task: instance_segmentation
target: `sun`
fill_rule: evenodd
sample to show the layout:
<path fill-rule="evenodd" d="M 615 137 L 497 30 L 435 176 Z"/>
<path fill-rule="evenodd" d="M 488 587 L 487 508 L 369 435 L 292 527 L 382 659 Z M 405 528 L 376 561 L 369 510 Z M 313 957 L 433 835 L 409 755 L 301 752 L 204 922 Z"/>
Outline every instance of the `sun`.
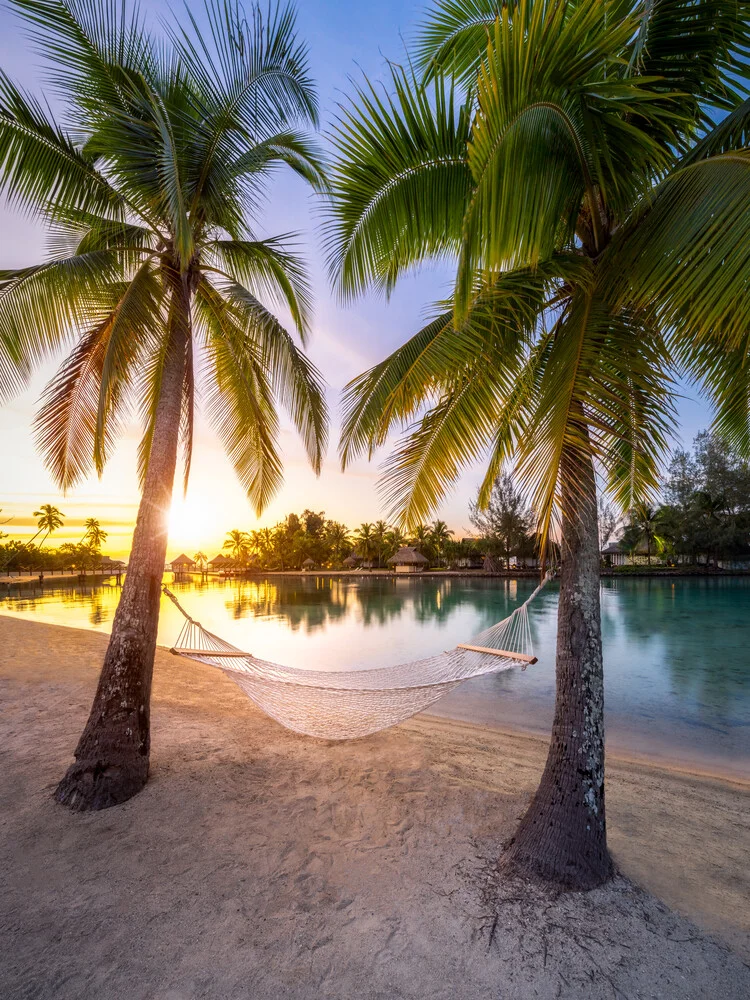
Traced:
<path fill-rule="evenodd" d="M 204 546 L 214 533 L 214 513 L 204 499 L 194 495 L 190 495 L 186 498 L 181 496 L 174 498 L 170 510 L 168 521 L 169 541 L 170 547 L 191 546 L 197 549 Z"/>

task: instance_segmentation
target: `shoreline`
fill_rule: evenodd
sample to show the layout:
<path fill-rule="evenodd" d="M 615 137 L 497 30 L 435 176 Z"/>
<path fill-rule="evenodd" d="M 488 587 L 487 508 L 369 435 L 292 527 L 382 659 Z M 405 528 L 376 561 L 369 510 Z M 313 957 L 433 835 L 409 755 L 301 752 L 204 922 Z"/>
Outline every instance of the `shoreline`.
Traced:
<path fill-rule="evenodd" d="M 172 575 L 174 584 L 199 581 L 227 582 L 281 577 L 302 579 L 320 577 L 367 579 L 380 578 L 384 579 L 407 580 L 423 578 L 506 579 L 538 579 L 541 572 L 537 569 L 521 568 L 508 570 L 488 571 L 481 569 L 430 569 L 411 574 L 399 573 L 386 569 L 364 570 L 360 569 L 342 570 L 333 569 L 307 570 L 260 570 L 229 574 L 219 572 L 174 574 L 171 570 L 165 570 L 165 576 Z M 704 569 L 697 567 L 671 568 L 622 567 L 602 569 L 600 576 L 602 580 L 637 578 L 668 578 L 713 579 L 739 577 L 750 577 L 750 569 Z M 51 583 L 62 582 L 92 583 L 113 578 L 116 574 L 111 572 L 100 574 L 87 574 L 63 573 L 56 575 L 48 571 L 41 586 Z M 26 574 L 18 577 L 0 576 L 0 585 L 9 587 L 15 585 L 38 584 L 38 574 Z M 123 570 L 122 577 L 126 576 L 128 570 Z"/>
<path fill-rule="evenodd" d="M 710 781 L 736 786 L 739 791 L 750 793 L 750 778 L 732 771 L 724 771 L 720 767 L 712 768 L 702 767 L 699 762 L 681 761 L 677 758 L 660 757 L 634 751 L 616 746 L 606 750 L 607 765 L 612 763 L 623 766 L 636 766 L 671 775 Z M 543 745 L 545 754 L 549 743 L 549 736 L 537 730 L 510 727 L 501 725 L 495 726 L 488 723 L 470 721 L 456 717 L 434 714 L 428 709 L 419 716 L 438 728 L 445 726 L 454 736 L 459 731 L 464 730 L 477 736 L 484 730 L 496 736 L 516 740 L 529 740 Z"/>
<path fill-rule="evenodd" d="M 0 994 L 15 1000 L 34 994 L 58 1000 L 244 996 L 251 980 L 254 1000 L 434 998 L 481 1000 L 501 994 L 508 1000 L 611 1000 L 611 996 L 658 996 L 664 1000 L 699 1000 L 706 995 L 741 1000 L 750 995 L 750 871 L 750 797 L 746 786 L 609 755 L 607 779 L 608 838 L 620 876 L 591 893 L 547 893 L 527 884 L 503 882 L 493 865 L 538 783 L 547 747 L 542 738 L 422 715 L 368 738 L 336 743 L 300 737 L 264 716 L 221 671 L 157 651 L 153 687 L 151 776 L 145 790 L 123 805 L 100 813 L 74 814 L 53 803 L 52 792 L 69 761 L 91 704 L 106 635 L 5 617 L 0 652 L 0 800 L 4 835 L 0 840 L 0 929 L 8 955 L 0 970 Z"/>
<path fill-rule="evenodd" d="M 750 790 L 750 757 L 726 759 L 699 750 L 681 754 L 685 742 L 665 737 L 649 739 L 649 749 L 642 752 L 628 744 L 626 726 L 611 719 L 607 726 L 607 759 L 636 764 L 681 774 L 728 782 Z M 527 738 L 547 745 L 549 738 L 549 725 L 529 708 L 528 724 L 513 725 L 503 718 L 495 722 L 481 716 L 482 706 L 480 702 L 457 700 L 455 693 L 429 707 L 421 716 L 440 725 L 470 727 L 512 738 Z M 40 615 L 14 611 L 0 607 L 0 622 L 4 619 L 25 622 L 86 636 L 93 635 L 108 636 L 111 629 L 88 629 L 61 623 Z M 157 643 L 157 650 L 170 654 L 170 645 Z M 480 717 L 468 718 L 466 714 L 474 709 Z M 190 663 L 180 657 L 180 663 Z"/>

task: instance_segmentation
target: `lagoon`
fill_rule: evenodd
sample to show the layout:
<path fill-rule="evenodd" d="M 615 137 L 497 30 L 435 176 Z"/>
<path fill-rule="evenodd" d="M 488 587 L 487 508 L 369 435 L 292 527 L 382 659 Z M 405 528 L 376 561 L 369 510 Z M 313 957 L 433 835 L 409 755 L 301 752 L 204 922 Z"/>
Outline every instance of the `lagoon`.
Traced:
<path fill-rule="evenodd" d="M 617 753 L 740 778 L 750 778 L 750 578 L 606 579 L 602 585 L 602 603 L 608 748 Z M 296 667 L 333 670 L 374 667 L 410 660 L 451 647 L 509 614 L 534 588 L 534 580 L 435 576 L 407 579 L 373 576 L 278 576 L 240 581 L 214 579 L 171 584 L 171 573 L 165 578 L 193 617 L 234 644 L 263 657 Z M 549 585 L 531 606 L 530 617 L 538 663 L 524 672 L 516 670 L 467 682 L 431 709 L 434 714 L 504 729 L 548 733 L 553 712 L 557 586 Z M 43 585 L 6 586 L 0 589 L 0 612 L 75 627 L 109 631 L 120 591 L 111 580 L 88 585 L 50 580 Z M 182 620 L 170 602 L 163 598 L 159 643 L 173 645 Z"/>

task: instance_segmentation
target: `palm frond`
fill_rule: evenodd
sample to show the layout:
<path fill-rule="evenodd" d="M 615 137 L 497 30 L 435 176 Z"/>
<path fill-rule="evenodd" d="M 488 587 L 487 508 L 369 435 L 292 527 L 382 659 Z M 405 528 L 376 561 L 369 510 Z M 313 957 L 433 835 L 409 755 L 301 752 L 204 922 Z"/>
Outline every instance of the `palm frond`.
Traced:
<path fill-rule="evenodd" d="M 219 290 L 235 316 L 233 320 L 244 333 L 245 339 L 252 341 L 267 370 L 272 390 L 279 402 L 288 412 L 304 443 L 309 460 L 315 472 L 319 474 L 327 443 L 328 427 L 328 413 L 322 376 L 315 366 L 296 346 L 293 339 L 274 316 L 244 287 L 235 283 L 224 283 Z"/>
<path fill-rule="evenodd" d="M 680 341 L 719 337 L 730 350 L 744 341 L 750 324 L 750 290 L 747 277 L 750 272 L 750 152 L 737 151 L 698 160 L 672 172 L 656 190 L 653 197 L 638 207 L 629 225 L 616 235 L 602 260 L 602 271 L 617 301 L 642 309 L 654 307 L 663 330 L 673 330 Z"/>
<path fill-rule="evenodd" d="M 69 342 L 82 330 L 99 321 L 98 317 L 106 313 L 111 302 L 111 284 L 122 281 L 128 274 L 128 265 L 123 262 L 123 255 L 109 251 L 97 251 L 13 271 L 0 271 L 0 399 L 7 398 L 24 385 L 36 366 L 61 345 Z"/>
<path fill-rule="evenodd" d="M 282 465 L 278 445 L 279 424 L 268 373 L 256 343 L 237 322 L 232 308 L 206 280 L 200 283 L 196 292 L 196 313 L 198 322 L 205 331 L 205 339 L 211 374 L 204 392 L 208 416 L 220 437 L 238 476 L 258 514 L 264 509 L 283 481 Z"/>
<path fill-rule="evenodd" d="M 738 94 L 745 93 L 750 49 L 750 5 L 742 0 L 642 0 L 639 11 L 639 28 L 631 43 L 630 62 L 632 69 L 651 79 L 654 92 L 668 93 L 670 102 L 678 104 L 685 121 L 684 139 L 690 139 L 697 125 L 710 125 L 717 109 L 730 110 L 737 104 Z"/>
<path fill-rule="evenodd" d="M 390 67 L 394 96 L 383 95 L 367 81 L 356 90 L 356 102 L 345 107 L 331 139 L 337 155 L 331 171 L 332 191 L 324 226 L 325 242 L 329 271 L 344 299 L 359 294 L 369 283 L 388 292 L 403 271 L 425 260 L 457 252 L 464 208 L 471 191 L 471 177 L 465 153 L 471 125 L 470 106 L 457 102 L 454 87 L 441 76 L 427 89 L 400 68 Z"/>
<path fill-rule="evenodd" d="M 258 299 L 268 298 L 275 304 L 284 304 L 289 310 L 304 345 L 308 332 L 311 307 L 311 290 L 305 265 L 296 254 L 293 234 L 287 234 L 260 241 L 217 240 L 207 244 L 205 248 L 208 253 L 215 256 L 219 267 L 227 278 L 245 287 Z"/>
<path fill-rule="evenodd" d="M 109 453 L 123 426 L 133 392 L 137 367 L 145 340 L 143 330 L 147 327 L 147 336 L 157 337 L 155 326 L 158 321 L 158 290 L 151 267 L 143 264 L 131 282 L 110 285 L 111 304 L 102 319 L 86 332 L 45 389 L 42 404 L 35 421 L 36 439 L 56 483 L 63 491 L 71 488 L 87 476 L 94 466 L 101 475 Z"/>
<path fill-rule="evenodd" d="M 69 137 L 51 119 L 39 103 L 16 86 L 0 70 L 0 190 L 11 202 L 31 211 L 55 218 L 58 212 L 69 209 L 96 213 L 114 221 L 124 218 L 125 201 Z"/>
<path fill-rule="evenodd" d="M 40 54 L 54 69 L 50 74 L 50 81 L 66 100 L 73 97 L 82 109 L 100 111 L 103 102 L 121 110 L 129 105 L 128 91 L 134 74 L 148 75 L 154 63 L 154 49 L 144 25 L 137 5 L 129 6 L 119 0 L 8 0 L 9 6 L 17 11 L 30 27 L 31 36 Z"/>
<path fill-rule="evenodd" d="M 257 138 L 276 132 L 280 123 L 307 121 L 318 124 L 318 101 L 310 71 L 307 47 L 297 38 L 296 13 L 292 5 L 269 4 L 265 16 L 259 4 L 253 2 L 248 20 L 243 4 L 234 0 L 207 0 L 204 7 L 209 25 L 210 41 L 201 30 L 189 6 L 184 7 L 192 30 L 188 31 L 178 23 L 170 32 L 176 50 L 211 100 L 208 106 L 211 132 L 219 141 L 227 129 L 236 129 Z M 211 148 L 205 151 L 205 162 L 211 163 Z"/>
<path fill-rule="evenodd" d="M 415 41 L 415 52 L 417 65 L 425 74 L 428 79 L 436 72 L 441 70 L 453 73 L 465 84 L 473 84 L 486 53 L 489 35 L 504 5 L 500 0 L 437 0 L 429 9 L 425 18 L 418 28 Z"/>

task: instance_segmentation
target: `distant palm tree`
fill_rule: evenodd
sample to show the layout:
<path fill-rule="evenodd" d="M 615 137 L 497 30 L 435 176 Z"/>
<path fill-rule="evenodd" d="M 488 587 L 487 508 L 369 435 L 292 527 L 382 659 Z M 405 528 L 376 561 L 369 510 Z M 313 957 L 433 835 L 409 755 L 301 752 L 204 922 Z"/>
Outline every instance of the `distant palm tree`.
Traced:
<path fill-rule="evenodd" d="M 328 521 L 326 524 L 326 537 L 330 547 L 334 563 L 337 564 L 341 562 L 343 552 L 351 546 L 351 541 L 348 528 L 345 524 L 334 521 Z"/>
<path fill-rule="evenodd" d="M 245 532 L 238 529 L 233 529 L 227 533 L 227 537 L 222 547 L 229 551 L 233 560 L 236 564 L 241 566 L 246 562 L 250 549 L 250 536 Z"/>
<path fill-rule="evenodd" d="M 383 520 L 378 520 L 373 526 L 373 543 L 375 551 L 377 554 L 378 567 L 382 568 L 385 552 L 387 545 L 387 536 L 389 529 L 388 524 Z"/>
<path fill-rule="evenodd" d="M 388 555 L 388 559 L 392 556 L 403 546 L 408 545 L 408 539 L 398 527 L 391 527 L 386 536 L 386 540 Z"/>
<path fill-rule="evenodd" d="M 254 231 L 270 173 L 284 164 L 317 189 L 324 183 L 317 151 L 300 129 L 317 122 L 317 103 L 304 45 L 297 40 L 293 8 L 271 6 L 266 16 L 255 4 L 247 14 L 239 1 L 207 0 L 208 36 L 203 37 L 190 11 L 176 19 L 166 41 L 152 37 L 138 12 L 119 0 L 11 0 L 52 62 L 45 81 L 66 109 L 59 125 L 47 105 L 29 98 L 4 75 L 0 77 L 0 185 L 5 196 L 52 228 L 54 252 L 46 262 L 0 274 L 0 397 L 18 391 L 39 362 L 77 336 L 77 344 L 47 388 L 37 423 L 38 441 L 57 484 L 68 489 L 95 468 L 101 472 L 131 406 L 140 414 L 143 431 L 137 462 L 143 491 L 126 576 L 92 711 L 75 752 L 76 761 L 57 789 L 58 800 L 78 809 L 108 807 L 135 795 L 147 780 L 150 748 L 150 693 L 170 508 L 178 451 L 182 445 L 186 480 L 192 451 L 196 378 L 202 377 L 205 408 L 255 509 L 263 509 L 282 481 L 277 403 L 285 406 L 303 439 L 312 466 L 319 471 L 326 438 L 327 415 L 321 377 L 273 313 L 278 306 L 288 309 L 303 345 L 309 329 L 310 297 L 305 268 L 287 237 L 257 238 Z"/>
<path fill-rule="evenodd" d="M 63 519 L 65 515 L 60 512 L 58 508 L 50 504 L 43 504 L 40 509 L 34 512 L 34 517 L 37 517 L 38 530 L 31 540 L 30 544 L 40 534 L 44 532 L 45 536 L 39 546 L 40 549 L 48 537 L 55 531 L 62 527 L 64 523 Z"/>
<path fill-rule="evenodd" d="M 339 117 L 327 234 L 329 266 L 342 298 L 349 299 L 373 287 L 390 292 L 402 275 L 434 258 L 456 263 L 450 296 L 430 324 L 347 386 L 340 452 L 344 466 L 388 441 L 393 430 L 407 428 L 386 467 L 384 485 L 391 512 L 406 526 L 430 516 L 466 466 L 487 454 L 479 505 L 484 507 L 497 474 L 511 461 L 535 513 L 544 546 L 556 521 L 561 547 L 555 718 L 545 772 L 503 861 L 517 870 L 582 888 L 600 884 L 614 871 L 606 843 L 603 688 L 596 475 L 604 474 L 609 494 L 624 509 L 655 494 L 674 416 L 676 383 L 686 375 L 698 381 L 717 405 L 717 426 L 746 454 L 750 452 L 748 332 L 750 325 L 750 120 L 747 7 L 722 0 L 623 2 L 616 0 L 435 0 L 416 41 L 416 57 L 408 70 L 393 66 L 389 93 L 365 81 Z"/>
<path fill-rule="evenodd" d="M 429 532 L 429 539 L 438 556 L 439 564 L 443 564 L 444 560 L 446 543 L 451 539 L 453 532 L 449 530 L 446 523 L 441 520 L 436 520 L 432 525 Z"/>
<path fill-rule="evenodd" d="M 359 528 L 355 529 L 354 534 L 357 552 L 361 559 L 367 561 L 371 561 L 375 551 L 375 544 L 373 536 L 373 524 L 365 522 L 361 524 Z"/>
<path fill-rule="evenodd" d="M 661 510 L 652 506 L 645 502 L 637 502 L 631 512 L 628 535 L 632 536 L 636 542 L 645 541 L 647 552 L 647 564 L 651 565 L 652 552 L 660 550 L 662 543 L 658 531 L 662 515 Z"/>
<path fill-rule="evenodd" d="M 415 547 L 420 553 L 429 559 L 432 552 L 432 544 L 431 531 L 428 525 L 421 523 L 415 526 L 412 533 L 412 540 Z"/>
<path fill-rule="evenodd" d="M 208 562 L 208 557 L 203 551 L 199 550 L 199 551 L 195 553 L 194 558 L 195 561 L 202 573 L 206 569 Z"/>
<path fill-rule="evenodd" d="M 107 532 L 101 529 L 99 520 L 95 518 L 91 517 L 84 522 L 85 531 L 81 539 L 81 544 L 86 542 L 94 551 L 98 551 L 106 540 L 108 536 Z"/>

